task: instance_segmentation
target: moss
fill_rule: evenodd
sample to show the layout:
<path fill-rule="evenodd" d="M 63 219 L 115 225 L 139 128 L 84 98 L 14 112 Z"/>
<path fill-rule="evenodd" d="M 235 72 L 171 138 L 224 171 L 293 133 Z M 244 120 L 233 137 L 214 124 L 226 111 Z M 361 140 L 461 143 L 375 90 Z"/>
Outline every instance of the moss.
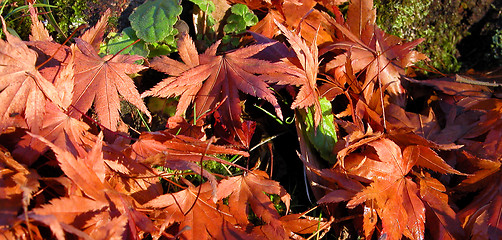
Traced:
<path fill-rule="evenodd" d="M 51 0 L 47 2 L 52 5 L 58 7 L 51 10 L 57 24 L 64 34 L 68 35 L 79 26 L 87 23 L 87 16 L 85 13 L 88 8 L 88 0 Z M 48 24 L 47 28 L 51 31 L 57 31 L 51 24 Z M 63 36 L 58 35 L 58 38 L 62 38 Z"/>
<path fill-rule="evenodd" d="M 25 11 L 20 11 L 9 16 L 6 20 L 7 27 L 11 28 L 23 39 L 27 39 L 31 31 L 31 22 L 28 11 L 24 10 Z M 24 0 L 15 0 L 13 1 L 8 1 L 5 6 L 3 10 L 2 16 L 5 17 L 14 10 L 18 7 L 26 5 Z M 2 4 L 0 7 L 4 4 L 1 0 Z"/>
<path fill-rule="evenodd" d="M 448 73 L 458 71 L 462 65 L 457 61 L 458 53 L 457 44 L 467 33 L 462 26 L 462 22 L 463 18 L 458 9 L 462 7 L 458 1 L 448 0 L 439 1 L 435 0 L 375 0 L 375 6 L 377 9 L 377 25 L 388 33 L 395 35 L 408 40 L 412 40 L 423 37 L 426 41 L 417 47 L 418 50 L 428 55 L 431 60 L 431 65 L 442 72 Z"/>

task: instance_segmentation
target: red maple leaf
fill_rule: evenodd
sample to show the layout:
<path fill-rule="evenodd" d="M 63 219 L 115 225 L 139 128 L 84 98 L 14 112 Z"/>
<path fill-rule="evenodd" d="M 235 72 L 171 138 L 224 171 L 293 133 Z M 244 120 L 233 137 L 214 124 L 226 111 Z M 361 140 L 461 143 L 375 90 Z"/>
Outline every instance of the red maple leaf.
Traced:
<path fill-rule="evenodd" d="M 468 235 L 478 239 L 496 239 L 500 238 L 502 231 L 502 179 L 501 175 L 502 171 L 502 165 L 500 160 L 494 161 L 477 157 L 463 151 L 462 157 L 467 159 L 472 169 L 476 169 L 474 173 L 462 182 L 457 188 L 458 191 L 466 192 L 469 191 L 480 191 L 471 203 L 456 214 L 460 218 L 465 230 Z M 483 155 L 481 152 L 479 155 Z"/>
<path fill-rule="evenodd" d="M 117 229 L 119 236 L 126 228 L 133 236 L 137 236 L 137 228 L 144 231 L 149 232 L 153 231 L 153 226 L 150 220 L 142 213 L 138 212 L 135 208 L 131 197 L 112 188 L 108 181 L 106 181 L 106 165 L 103 156 L 103 134 L 100 135 L 92 148 L 84 158 L 77 157 L 53 144 L 40 136 L 29 134 L 48 145 L 52 149 L 56 155 L 56 159 L 61 169 L 64 173 L 78 188 L 83 194 L 89 207 L 95 209 L 103 203 L 108 208 L 101 212 L 97 212 L 91 213 L 91 218 L 94 214 L 93 221 L 84 223 L 94 225 L 92 229 L 100 231 L 101 225 L 111 222 L 118 224 L 112 218 L 117 217 L 121 218 L 121 224 L 125 224 L 125 228 Z M 34 210 L 30 217 L 47 224 L 57 234 L 63 234 L 60 226 L 64 227 L 65 231 L 72 233 L 85 238 L 86 234 L 73 226 L 69 225 L 78 223 L 70 220 L 87 213 L 79 211 L 71 212 L 68 214 L 67 210 L 63 210 L 60 204 L 53 206 L 49 206 Z M 70 198 L 66 198 L 57 203 L 65 204 L 69 201 L 75 201 Z M 55 210 L 43 211 L 44 208 Z M 58 211 L 63 211 L 62 215 Z"/>
<path fill-rule="evenodd" d="M 313 105 L 314 115 L 314 127 L 315 129 L 320 122 L 322 117 L 321 107 L 319 101 L 319 95 L 316 82 L 319 64 L 317 42 L 317 37 L 314 37 L 313 42 L 309 48 L 305 41 L 298 35 L 293 33 L 287 29 L 282 24 L 275 22 L 284 35 L 287 37 L 288 41 L 296 54 L 296 56 L 300 63 L 304 74 L 300 77 L 300 82 L 292 82 L 289 84 L 301 85 L 301 87 L 294 102 L 292 103 L 291 108 L 306 108 Z"/>
<path fill-rule="evenodd" d="M 165 79 L 154 87 L 143 93 L 141 97 L 152 96 L 166 97 L 181 96 L 178 105 L 176 115 L 184 115 L 190 104 L 193 104 L 195 120 L 216 108 L 219 115 L 221 124 L 229 131 L 231 136 L 237 135 L 240 142 L 245 143 L 246 136 L 238 129 L 242 129 L 241 111 L 239 91 L 264 99 L 273 105 L 279 118 L 282 118 L 282 112 L 275 96 L 267 83 L 284 81 L 293 82 L 298 76 L 297 71 L 280 62 L 271 62 L 252 57 L 271 44 L 258 44 L 219 55 L 215 53 L 220 42 L 216 43 L 202 54 L 198 55 L 193 42 L 187 34 L 177 43 L 184 65 L 167 57 L 162 57 L 152 60 L 152 67 L 173 76 Z"/>

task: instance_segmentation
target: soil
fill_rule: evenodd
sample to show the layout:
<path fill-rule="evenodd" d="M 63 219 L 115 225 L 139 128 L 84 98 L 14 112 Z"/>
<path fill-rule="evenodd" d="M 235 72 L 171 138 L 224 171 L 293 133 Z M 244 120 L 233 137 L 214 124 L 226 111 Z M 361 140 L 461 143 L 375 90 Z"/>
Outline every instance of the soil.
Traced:
<path fill-rule="evenodd" d="M 471 12 L 467 13 L 469 26 L 468 28 L 469 36 L 462 39 L 458 45 L 460 56 L 459 60 L 463 63 L 465 69 L 474 69 L 478 71 L 488 71 L 498 68 L 502 65 L 502 61 L 494 58 L 493 56 L 491 44 L 492 44 L 492 38 L 496 30 L 502 30 L 502 0 L 487 0 L 483 1 L 479 0 L 485 4 L 480 4 L 481 7 L 472 8 Z"/>

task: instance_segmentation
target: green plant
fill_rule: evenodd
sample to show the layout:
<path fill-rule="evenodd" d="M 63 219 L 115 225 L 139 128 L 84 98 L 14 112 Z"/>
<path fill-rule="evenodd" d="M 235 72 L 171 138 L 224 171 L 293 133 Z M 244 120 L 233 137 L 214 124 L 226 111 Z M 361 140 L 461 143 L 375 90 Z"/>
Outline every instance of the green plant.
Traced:
<path fill-rule="evenodd" d="M 493 54 L 494 58 L 501 60 L 502 60 L 502 29 L 498 29 L 492 37 L 492 42 L 491 47 Z"/>
<path fill-rule="evenodd" d="M 31 21 L 25 21 L 27 15 L 29 15 L 28 10 L 30 5 L 24 4 L 24 1 L 17 0 L 12 2 L 5 0 L 0 2 L 0 13 L 3 17 L 6 22 L 8 31 L 12 34 L 18 36 L 22 38 L 27 38 L 30 31 L 31 25 Z M 35 3 L 32 7 L 43 7 L 46 9 L 56 8 L 56 6 L 51 5 L 47 4 Z M 0 34 L 2 31 L 0 28 Z"/>
<path fill-rule="evenodd" d="M 145 57 L 151 57 L 168 54 L 172 52 L 176 51 L 176 35 L 179 33 L 175 26 L 182 11 L 182 7 L 177 0 L 154 0 L 152 1 L 147 1 L 138 7 L 129 17 L 131 27 L 123 29 L 121 33 L 112 33 L 108 36 L 109 40 L 100 49 L 101 53 L 108 54 L 115 54 L 117 53 L 139 55 Z M 127 47 L 132 44 L 132 47 Z"/>
<path fill-rule="evenodd" d="M 253 26 L 258 23 L 258 18 L 246 5 L 242 4 L 236 4 L 231 7 L 231 14 L 227 19 L 227 23 L 224 27 L 223 30 L 226 35 L 222 39 L 223 43 L 230 43 L 234 46 L 237 46 L 239 42 L 239 38 L 233 35 L 241 34 L 245 32 L 247 27 Z"/>
<path fill-rule="evenodd" d="M 174 26 L 178 20 L 178 16 L 182 13 L 182 7 L 177 0 L 154 0 L 152 1 L 148 1 L 139 6 L 129 17 L 131 27 L 135 32 L 137 37 L 150 44 L 150 49 L 156 50 L 156 55 L 166 54 L 175 51 L 176 45 L 175 37 L 178 33 L 178 31 Z"/>
<path fill-rule="evenodd" d="M 212 12 L 214 12 L 216 8 L 214 3 L 212 1 L 208 0 L 189 0 L 193 3 L 202 11 L 206 14 L 205 18 L 205 22 L 206 26 L 213 27 L 211 26 L 215 25 L 215 20 L 212 16 Z"/>
<path fill-rule="evenodd" d="M 216 41 L 216 31 L 215 27 L 217 22 L 213 16 L 213 12 L 217 9 L 215 5 L 212 0 L 189 0 L 196 5 L 194 5 L 193 13 L 196 37 L 197 41 L 204 43 L 205 46 L 209 46 Z"/>
<path fill-rule="evenodd" d="M 333 150 L 338 140 L 336 132 L 336 127 L 334 121 L 334 117 L 332 113 L 332 109 L 331 102 L 325 98 L 321 98 L 319 101 L 321 106 L 322 114 L 322 120 L 320 124 L 314 129 L 314 120 L 313 107 L 310 107 L 308 111 L 299 110 L 299 116 L 300 122 L 305 125 L 305 134 L 309 141 L 312 145 L 319 153 L 324 160 L 326 160 L 332 164 L 336 161 L 336 157 L 333 153 Z"/>
<path fill-rule="evenodd" d="M 59 33 L 58 38 L 65 39 L 71 32 L 82 24 L 86 24 L 88 20 L 86 16 L 87 4 L 90 1 L 84 0 L 53 0 L 49 2 L 48 0 L 44 0 L 43 3 L 52 5 L 56 7 L 57 11 L 52 11 L 48 7 L 44 7 L 47 12 L 46 18 L 50 24 L 46 25 L 49 31 L 55 31 Z"/>
<path fill-rule="evenodd" d="M 132 29 L 136 31 L 137 36 L 149 43 L 164 41 L 169 37 L 173 37 L 177 34 L 177 30 L 174 28 L 174 24 L 177 22 L 178 18 L 182 11 L 182 7 L 177 0 L 155 0 L 151 1 L 148 1 L 139 6 L 129 17 Z"/>
<path fill-rule="evenodd" d="M 108 35 L 109 41 L 108 39 L 107 43 L 101 46 L 100 51 L 103 54 L 109 55 L 110 54 L 115 54 L 121 51 L 122 54 L 138 55 L 141 56 L 146 57 L 149 55 L 150 51 L 145 41 L 141 40 L 138 42 L 136 42 L 138 39 L 134 30 L 130 27 L 123 29 L 121 33 L 115 33 L 113 32 Z M 132 44 L 132 46 L 128 46 Z"/>

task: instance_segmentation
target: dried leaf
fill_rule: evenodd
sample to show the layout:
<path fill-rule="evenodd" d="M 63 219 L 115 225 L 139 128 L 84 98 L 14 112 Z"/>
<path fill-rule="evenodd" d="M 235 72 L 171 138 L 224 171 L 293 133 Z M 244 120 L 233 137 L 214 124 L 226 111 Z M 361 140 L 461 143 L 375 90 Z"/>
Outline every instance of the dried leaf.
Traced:
<path fill-rule="evenodd" d="M 0 204 L 1 208 L 0 215 L 0 226 L 12 226 L 20 220 L 17 218 L 19 211 L 27 211 L 33 192 L 37 190 L 40 185 L 38 181 L 39 177 L 34 171 L 31 171 L 13 159 L 9 152 L 4 148 L 0 146 L 0 194 Z"/>
<path fill-rule="evenodd" d="M 134 62 L 142 57 L 124 55 L 108 56 L 101 58 L 89 43 L 77 38 L 75 41 L 80 50 L 75 53 L 76 62 L 80 62 L 75 67 L 75 81 L 72 104 L 78 111 L 73 110 L 71 116 L 76 117 L 88 110 L 94 102 L 95 108 L 99 119 L 102 125 L 114 132 L 117 128 L 117 124 L 120 117 L 119 114 L 120 104 L 119 93 L 124 99 L 128 101 L 151 118 L 150 114 L 136 89 L 133 80 L 126 74 L 133 74 L 146 68 L 136 64 Z"/>
<path fill-rule="evenodd" d="M 106 201 L 106 199 L 103 191 L 107 188 L 105 183 L 102 182 L 91 167 L 90 167 L 84 162 L 87 160 L 83 160 L 74 156 L 69 152 L 62 149 L 45 139 L 37 135 L 29 133 L 32 137 L 36 138 L 41 141 L 48 145 L 55 153 L 59 164 L 61 168 L 68 177 L 84 192 L 90 197 L 96 200 Z M 96 148 L 100 148 L 102 143 L 102 139 L 98 139 L 98 140 L 94 147 Z M 93 160 L 88 159 L 89 162 Z"/>
<path fill-rule="evenodd" d="M 56 88 L 39 73 L 35 65 L 37 59 L 37 55 L 35 51 L 29 49 L 24 42 L 9 33 L 6 29 L 4 21 L 2 17 L 3 31 L 8 41 L 0 40 L 0 101 L 2 104 L 0 107 L 0 129 L 5 129 L 13 120 L 12 118 L 18 115 L 23 115 L 29 128 L 36 132 L 42 127 L 40 121 L 43 117 L 44 111 L 43 107 L 47 99 L 59 106 L 62 106 Z"/>
<path fill-rule="evenodd" d="M 408 161 L 419 166 L 424 167 L 443 174 L 450 173 L 461 175 L 466 175 L 456 170 L 446 163 L 442 158 L 437 155 L 437 153 L 428 147 L 424 146 L 416 145 L 414 146 L 410 146 L 406 147 L 403 151 L 403 155 L 405 159 L 408 159 Z"/>
<path fill-rule="evenodd" d="M 111 12 L 108 8 L 103 14 L 100 19 L 96 24 L 96 25 L 82 34 L 81 39 L 89 44 L 96 52 L 99 51 L 99 45 L 100 45 L 104 35 Z"/>
<path fill-rule="evenodd" d="M 32 23 L 31 28 L 30 41 L 53 41 L 52 37 L 49 34 L 49 33 L 43 24 L 38 18 L 38 13 L 36 9 L 34 8 L 32 4 L 29 4 L 29 10 Z"/>
<path fill-rule="evenodd" d="M 222 199 L 229 196 L 228 203 L 230 209 L 230 213 L 236 218 L 238 223 L 244 226 L 249 224 L 248 218 L 249 210 L 247 207 L 249 205 L 255 214 L 265 222 L 273 227 L 275 232 L 279 238 L 284 238 L 286 233 L 283 228 L 279 219 L 280 217 L 269 197 L 264 193 L 274 194 L 278 194 L 285 203 L 287 208 L 289 209 L 289 196 L 279 183 L 268 179 L 267 173 L 256 170 L 244 175 L 230 178 L 221 181 L 218 187 L 217 194 L 217 199 Z"/>
<path fill-rule="evenodd" d="M 371 28 L 375 24 L 376 18 L 376 10 L 373 6 L 373 1 L 363 0 L 352 0 L 348 8 L 347 15 L 347 23 L 350 29 L 355 35 L 355 36 L 359 38 L 363 38 L 363 34 L 366 32 L 366 28 Z"/>
<path fill-rule="evenodd" d="M 454 210 L 449 206 L 449 196 L 445 193 L 446 189 L 445 186 L 435 179 L 429 176 L 420 178 L 420 196 L 426 207 L 426 225 L 431 231 L 435 239 L 465 239 L 465 234 L 460 222 Z"/>
<path fill-rule="evenodd" d="M 237 136 L 241 143 L 247 137 L 239 135 L 239 131 L 233 130 L 242 128 L 240 99 L 238 94 L 239 90 L 243 92 L 270 102 L 275 108 L 278 117 L 282 119 L 282 113 L 272 90 L 268 88 L 267 82 L 277 82 L 281 81 L 290 82 L 296 77 L 297 73 L 284 64 L 278 62 L 274 63 L 252 57 L 271 44 L 257 44 L 217 56 L 216 52 L 219 42 L 207 49 L 205 53 L 199 55 L 199 65 L 193 66 L 196 58 L 189 58 L 195 49 L 189 37 L 182 37 L 179 43 L 180 49 L 186 49 L 187 54 L 182 54 L 184 66 L 166 57 L 157 58 L 152 61 L 153 67 L 176 77 L 168 77 L 151 89 L 143 93 L 141 97 L 152 96 L 168 97 L 173 96 L 181 96 L 178 105 L 176 115 L 184 115 L 189 105 L 193 103 L 194 113 L 194 119 L 198 119 L 216 108 L 220 116 L 221 123 L 225 129 L 230 132 L 230 136 Z"/>
<path fill-rule="evenodd" d="M 185 239 L 250 239 L 248 235 L 231 223 L 226 220 L 229 214 L 217 208 L 216 204 L 212 199 L 212 187 L 208 184 L 202 184 L 199 188 L 191 187 L 175 193 L 170 193 L 159 196 L 143 205 L 144 207 L 157 209 L 162 207 L 163 211 L 157 213 L 156 218 L 162 218 L 174 222 L 180 222 L 179 228 L 180 236 Z"/>
<path fill-rule="evenodd" d="M 291 106 L 292 109 L 299 108 L 306 108 L 313 105 L 314 107 L 314 129 L 321 123 L 322 114 L 321 106 L 319 102 L 319 96 L 316 83 L 319 64 L 318 57 L 318 50 L 315 36 L 314 41 L 310 47 L 308 47 L 304 40 L 284 27 L 283 25 L 276 21 L 275 23 L 287 38 L 297 57 L 302 67 L 304 74 L 301 79 L 301 87 L 295 100 Z"/>

